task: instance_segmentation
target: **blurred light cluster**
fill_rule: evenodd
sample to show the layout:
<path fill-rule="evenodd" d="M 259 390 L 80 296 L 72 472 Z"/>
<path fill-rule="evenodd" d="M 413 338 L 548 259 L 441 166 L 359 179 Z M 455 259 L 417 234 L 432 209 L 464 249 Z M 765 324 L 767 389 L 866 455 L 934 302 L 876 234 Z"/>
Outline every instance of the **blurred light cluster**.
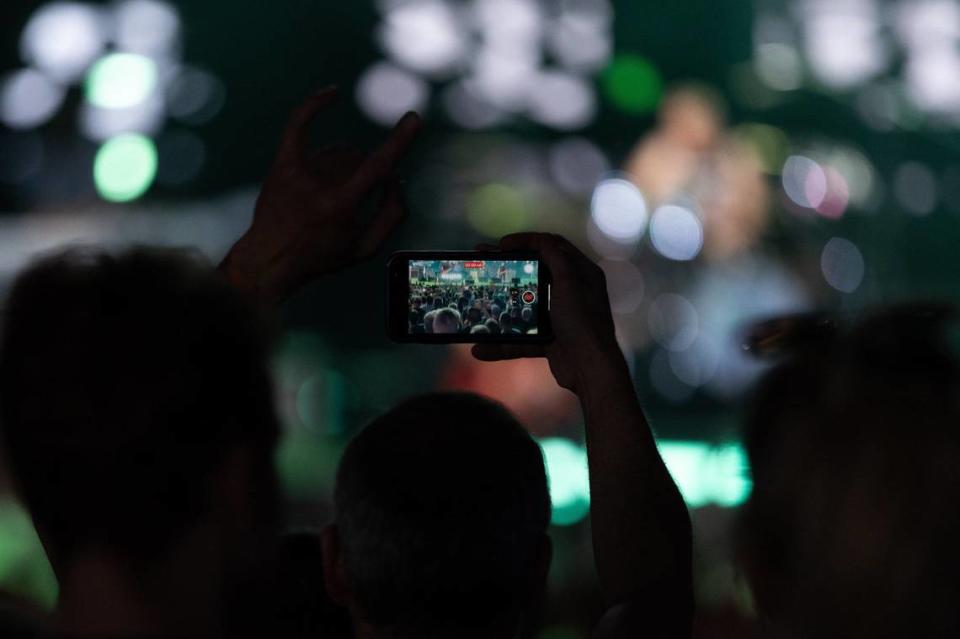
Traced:
<path fill-rule="evenodd" d="M 877 0 L 804 0 L 787 4 L 778 0 L 764 1 L 754 29 L 753 73 L 762 85 L 775 92 L 793 91 L 807 85 L 840 92 L 855 92 L 859 109 L 868 125 L 883 130 L 916 122 L 910 112 L 918 111 L 930 116 L 931 122 L 960 127 L 960 11 L 960 5 L 954 0 L 899 0 L 892 2 Z"/>
<path fill-rule="evenodd" d="M 524 117 L 556 130 L 577 130 L 593 121 L 599 101 L 591 77 L 610 65 L 613 51 L 613 11 L 609 0 L 542 1 L 538 0 L 380 0 L 381 21 L 376 36 L 388 58 L 370 65 L 358 82 L 356 95 L 359 105 L 373 121 L 391 126 L 406 110 L 425 110 L 435 92 L 449 119 L 467 129 L 486 129 L 516 117 Z M 624 86 L 637 77 L 635 68 L 622 68 L 611 82 L 629 97 L 636 95 L 634 87 Z"/>
<path fill-rule="evenodd" d="M 168 184 L 182 184 L 194 178 L 202 167 L 204 155 L 202 140 L 187 129 L 172 133 L 179 142 L 165 145 L 162 130 L 170 116 L 188 125 L 203 124 L 221 109 L 225 93 L 222 83 L 211 74 L 181 62 L 181 20 L 175 7 L 162 0 L 124 0 L 108 6 L 77 2 L 50 2 L 39 7 L 30 17 L 21 34 L 20 55 L 26 66 L 0 79 L 0 121 L 9 128 L 26 134 L 52 120 L 62 109 L 71 86 L 81 86 L 83 98 L 78 113 L 78 126 L 83 136 L 100 145 L 92 172 L 97 192 L 108 201 L 128 201 L 141 196 L 159 177 L 173 176 Z"/>
<path fill-rule="evenodd" d="M 752 481 L 749 475 L 749 464 L 745 451 L 739 443 L 731 442 L 714 445 L 706 441 L 660 440 L 657 445 L 665 464 L 689 507 L 696 508 L 712 504 L 723 507 L 732 507 L 740 505 L 748 499 L 752 489 Z"/>
<path fill-rule="evenodd" d="M 697 86 L 673 88 L 660 103 L 658 125 L 638 142 L 626 162 L 623 173 L 607 176 L 594 188 L 587 237 L 594 250 L 608 260 L 630 260 L 639 252 L 644 235 L 649 233 L 649 245 L 655 254 L 672 262 L 690 262 L 705 253 L 710 260 L 724 260 L 750 249 L 766 224 L 768 193 L 764 171 L 772 171 L 769 156 L 778 156 L 782 132 L 767 125 L 755 125 L 746 132 L 725 130 L 720 101 L 709 88 Z M 762 150 L 753 140 L 762 139 Z"/>
<path fill-rule="evenodd" d="M 659 440 L 657 445 L 664 462 L 689 507 L 696 508 L 712 505 L 723 507 L 736 507 L 745 502 L 752 490 L 748 460 L 743 447 L 737 442 L 714 443 L 694 440 Z M 576 524 L 588 515 L 590 504 L 589 476 L 586 448 L 568 439 L 555 437 L 539 440 L 547 470 L 553 511 L 551 520 L 554 525 L 565 526 Z"/>

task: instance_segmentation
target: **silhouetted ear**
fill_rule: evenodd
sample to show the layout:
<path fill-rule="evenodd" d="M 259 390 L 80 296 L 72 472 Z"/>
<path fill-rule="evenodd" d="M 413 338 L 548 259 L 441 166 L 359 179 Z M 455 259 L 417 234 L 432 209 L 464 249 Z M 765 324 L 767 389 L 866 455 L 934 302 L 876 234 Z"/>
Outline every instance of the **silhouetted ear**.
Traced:
<path fill-rule="evenodd" d="M 342 555 L 340 543 L 339 530 L 336 524 L 329 524 L 321 530 L 324 582 L 328 597 L 337 604 L 346 608 L 352 608 L 353 600 Z"/>

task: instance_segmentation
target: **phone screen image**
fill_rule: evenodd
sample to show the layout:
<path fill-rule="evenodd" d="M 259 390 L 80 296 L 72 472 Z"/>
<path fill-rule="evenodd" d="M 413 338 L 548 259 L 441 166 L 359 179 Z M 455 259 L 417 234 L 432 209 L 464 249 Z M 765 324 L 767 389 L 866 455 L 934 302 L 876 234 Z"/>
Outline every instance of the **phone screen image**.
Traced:
<path fill-rule="evenodd" d="M 408 335 L 499 335 L 509 338 L 538 335 L 541 310 L 540 269 L 538 260 L 488 260 L 484 259 L 452 260 L 409 260 L 408 265 Z"/>
<path fill-rule="evenodd" d="M 393 341 L 430 344 L 491 342 L 544 343 L 554 339 L 550 311 L 551 283 L 549 271 L 535 252 L 467 251 L 399 251 L 392 255 L 387 265 L 387 333 Z"/>

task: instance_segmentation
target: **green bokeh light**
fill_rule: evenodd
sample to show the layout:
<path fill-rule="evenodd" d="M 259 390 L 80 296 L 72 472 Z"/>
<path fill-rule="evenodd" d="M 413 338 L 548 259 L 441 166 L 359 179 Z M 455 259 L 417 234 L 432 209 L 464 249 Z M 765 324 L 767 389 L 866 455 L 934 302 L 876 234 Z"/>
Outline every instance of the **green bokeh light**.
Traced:
<path fill-rule="evenodd" d="M 756 152 L 761 162 L 763 170 L 767 173 L 773 175 L 779 175 L 783 164 L 790 152 L 790 143 L 787 134 L 781 129 L 766 124 L 756 123 L 746 123 L 737 127 L 734 131 L 736 138 L 752 147 Z"/>
<path fill-rule="evenodd" d="M 645 58 L 634 54 L 620 54 L 615 57 L 602 76 L 603 88 L 608 99 L 621 110 L 633 114 L 642 114 L 654 110 L 659 103 L 663 89 L 661 77 L 655 66 Z"/>
<path fill-rule="evenodd" d="M 751 493 L 752 487 L 746 453 L 740 444 L 731 442 L 716 446 L 708 442 L 660 440 L 658 445 L 662 458 L 689 507 L 696 508 L 712 504 L 723 507 L 735 507 L 745 502 Z"/>
<path fill-rule="evenodd" d="M 38 605 L 47 610 L 52 610 L 56 603 L 58 592 L 58 584 L 29 516 L 20 504 L 9 498 L 0 498 L 0 590 L 21 597 Z"/>
<path fill-rule="evenodd" d="M 474 229 L 489 237 L 497 238 L 526 229 L 529 222 L 529 213 L 524 195 L 515 187 L 499 183 L 490 183 L 478 188 L 470 194 L 467 200 L 466 207 L 468 221 Z"/>
<path fill-rule="evenodd" d="M 551 523 L 560 526 L 572 525 L 583 519 L 589 512 L 590 503 L 589 480 L 586 452 L 584 448 L 567 439 L 559 438 L 547 438 L 539 441 L 542 449 L 547 470 L 552 507 Z"/>
<path fill-rule="evenodd" d="M 110 139 L 101 146 L 96 155 L 94 166 L 94 181 L 98 192 L 106 201 L 123 202 L 133 200 L 141 196 L 153 183 L 157 170 L 157 153 L 154 143 L 147 137 L 136 134 L 125 134 Z"/>
<path fill-rule="evenodd" d="M 132 107 L 145 101 L 156 88 L 158 77 L 156 65 L 151 59 L 141 55 L 126 53 L 111 53 L 98 60 L 91 68 L 86 79 L 85 90 L 87 101 L 96 106 L 112 109 L 119 109 Z"/>

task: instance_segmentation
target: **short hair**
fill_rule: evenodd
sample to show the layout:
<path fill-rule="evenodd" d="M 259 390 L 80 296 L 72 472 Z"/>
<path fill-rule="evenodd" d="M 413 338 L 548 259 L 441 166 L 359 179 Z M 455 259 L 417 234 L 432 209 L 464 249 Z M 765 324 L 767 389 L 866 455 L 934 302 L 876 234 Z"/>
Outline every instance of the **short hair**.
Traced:
<path fill-rule="evenodd" d="M 521 316 L 524 321 L 530 321 L 533 316 L 533 309 L 528 306 L 523 308 L 521 312 Z"/>
<path fill-rule="evenodd" d="M 491 318 L 486 320 L 484 324 L 486 325 L 488 329 L 491 334 L 498 334 L 500 331 L 500 327 L 498 322 L 495 319 Z"/>
<path fill-rule="evenodd" d="M 116 255 L 76 248 L 42 259 L 17 277 L 7 302 L 0 352 L 0 425 L 15 483 L 57 560 L 65 560 L 77 549 L 91 545 L 106 546 L 145 560 L 159 554 L 210 507 L 201 485 L 234 446 L 248 441 L 270 458 L 278 433 L 268 368 L 269 334 L 256 310 L 198 257 L 179 251 L 138 248 Z M 260 469 L 272 478 L 273 465 Z"/>
<path fill-rule="evenodd" d="M 439 311 L 436 309 L 429 311 L 424 315 L 423 320 L 425 331 L 427 333 L 433 333 L 434 320 L 436 316 Z"/>
<path fill-rule="evenodd" d="M 477 324 L 479 325 L 472 326 L 470 332 L 472 334 L 490 334 L 490 329 L 484 324 Z"/>
<path fill-rule="evenodd" d="M 460 314 L 456 309 L 450 308 L 441 308 L 438 312 L 433 321 L 433 332 L 439 334 L 446 334 L 458 332 L 461 326 L 461 319 Z"/>
<path fill-rule="evenodd" d="M 745 439 L 755 486 L 741 516 L 741 552 L 770 576 L 770 583 L 757 585 L 768 600 L 762 612 L 796 636 L 847 637 L 956 636 L 960 630 L 958 609 L 960 556 L 956 539 L 960 532 L 958 465 L 960 458 L 960 363 L 944 338 L 945 329 L 935 317 L 913 317 L 890 311 L 870 316 L 851 331 L 818 337 L 764 375 L 757 388 L 747 414 Z"/>
<path fill-rule="evenodd" d="M 436 393 L 410 399 L 373 421 L 347 445 L 338 470 L 333 502 L 349 581 L 363 618 L 371 624 L 399 629 L 401 635 L 427 635 L 432 632 L 520 623 L 533 603 L 550 511 L 544 464 L 540 448 L 511 414 L 500 405 L 475 395 L 460 393 Z M 458 415 L 455 421 L 437 416 Z"/>

